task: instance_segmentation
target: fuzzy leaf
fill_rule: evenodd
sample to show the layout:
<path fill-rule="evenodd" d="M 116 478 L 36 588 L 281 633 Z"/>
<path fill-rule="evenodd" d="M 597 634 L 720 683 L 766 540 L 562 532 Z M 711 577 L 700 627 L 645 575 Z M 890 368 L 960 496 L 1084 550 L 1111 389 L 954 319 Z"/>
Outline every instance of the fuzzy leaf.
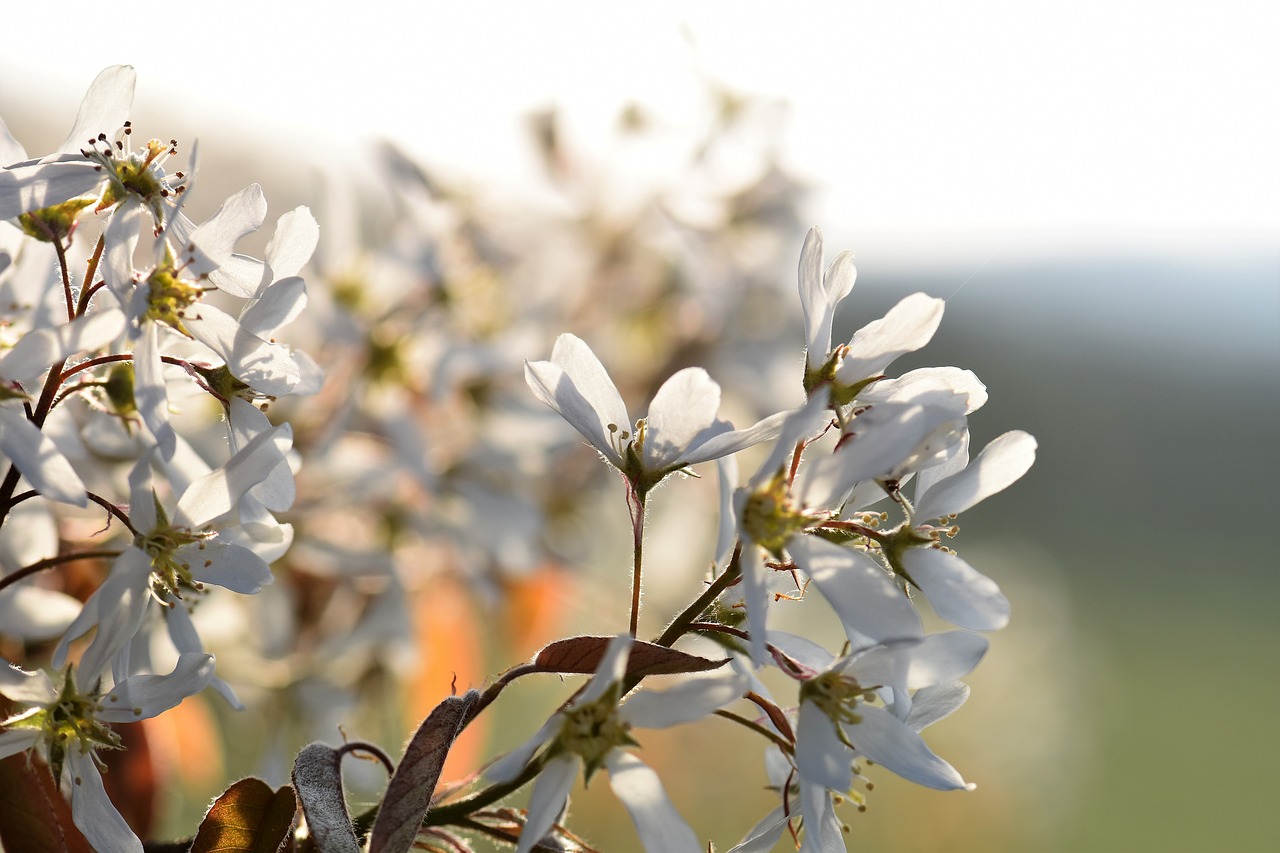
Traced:
<path fill-rule="evenodd" d="M 473 689 L 462 696 L 448 696 L 430 713 L 409 742 L 402 759 L 388 785 L 370 836 L 369 853 L 406 853 L 413 844 L 429 808 L 431 798 L 450 748 L 465 718 L 481 695 Z"/>
<path fill-rule="evenodd" d="M 73 823 L 69 807 L 57 788 L 50 773 L 42 763 L 30 760 L 28 753 L 19 753 L 0 760 L 0 843 L 0 849 L 36 853 L 92 853 L 92 849 Z"/>
<path fill-rule="evenodd" d="M 190 853 L 226 853 L 241 851 L 247 853 L 276 853 L 284 844 L 292 828 L 297 809 L 297 801 L 292 787 L 285 785 L 275 792 L 262 780 L 250 777 L 234 783 L 209 808 L 190 849 Z"/>
<path fill-rule="evenodd" d="M 579 636 L 556 641 L 543 648 L 535 658 L 534 665 L 542 671 L 566 674 L 594 674 L 613 636 Z M 635 641 L 632 645 L 627 665 L 627 677 L 635 679 L 656 675 L 697 672 L 716 669 L 726 663 L 728 659 L 715 660 L 701 657 L 643 641 Z"/>
<path fill-rule="evenodd" d="M 292 779 L 306 819 L 311 841 L 319 853 L 359 853 L 360 847 L 345 803 L 340 768 L 341 755 L 334 749 L 322 743 L 312 743 L 301 750 L 295 760 Z"/>

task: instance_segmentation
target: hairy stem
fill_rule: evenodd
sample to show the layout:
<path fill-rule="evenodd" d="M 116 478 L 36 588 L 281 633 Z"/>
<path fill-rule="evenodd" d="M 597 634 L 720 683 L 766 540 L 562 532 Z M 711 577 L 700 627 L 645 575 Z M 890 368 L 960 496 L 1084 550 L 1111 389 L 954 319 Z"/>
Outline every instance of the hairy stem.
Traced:
<path fill-rule="evenodd" d="M 688 631 L 690 627 L 714 601 L 721 593 L 740 578 L 741 541 L 736 546 L 728 566 L 722 574 L 710 583 L 704 592 L 672 621 L 664 631 L 654 642 L 658 645 L 669 647 Z"/>

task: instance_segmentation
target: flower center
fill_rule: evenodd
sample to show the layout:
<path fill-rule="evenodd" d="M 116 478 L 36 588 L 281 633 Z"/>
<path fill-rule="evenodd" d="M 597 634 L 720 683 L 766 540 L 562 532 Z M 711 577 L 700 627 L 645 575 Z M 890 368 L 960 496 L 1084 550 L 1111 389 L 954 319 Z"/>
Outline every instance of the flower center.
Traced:
<path fill-rule="evenodd" d="M 67 667 L 62 688 L 57 698 L 47 706 L 36 708 L 5 722 L 6 727 L 33 729 L 40 729 L 42 741 L 47 745 L 49 765 L 56 779 L 61 779 L 61 772 L 69 749 L 77 749 L 83 754 L 98 748 L 118 749 L 123 748 L 120 736 L 96 717 L 102 708 L 97 695 L 80 692 L 76 686 L 72 668 Z"/>
<path fill-rule="evenodd" d="M 149 208 L 158 229 L 166 224 L 164 201 L 185 191 L 186 174 L 176 171 L 171 177 L 164 169 L 165 162 L 177 152 L 177 140 L 172 140 L 166 144 L 157 139 L 150 139 L 142 150 L 133 151 L 127 143 L 132 132 L 131 123 L 126 122 L 124 129 L 125 141 L 110 142 L 104 133 L 91 142 L 91 148 L 81 151 L 85 156 L 97 162 L 107 175 L 108 184 L 96 209 L 102 211 L 122 201 L 130 195 L 137 196 Z"/>
<path fill-rule="evenodd" d="M 203 585 L 195 580 L 191 571 L 189 546 L 195 545 L 197 551 L 203 550 L 206 541 L 214 537 L 213 532 L 201 532 L 171 525 L 158 500 L 156 500 L 157 523 L 152 533 L 136 536 L 135 545 L 151 557 L 152 570 L 150 580 L 151 592 L 162 602 L 166 602 L 166 594 L 181 600 L 183 591 L 203 592 Z"/>
<path fill-rule="evenodd" d="M 147 283 L 149 287 L 148 306 L 143 318 L 168 325 L 187 337 L 191 337 L 182 322 L 185 310 L 200 299 L 203 290 L 199 287 L 182 280 L 170 259 L 154 270 L 148 278 Z"/>
<path fill-rule="evenodd" d="M 616 716 L 617 690 L 611 690 L 595 701 L 578 706 L 563 713 L 563 725 L 556 741 L 560 749 L 575 753 L 583 759 L 585 767 L 584 774 L 586 781 L 602 765 L 607 754 L 616 747 L 637 744 L 629 735 L 630 725 Z"/>
<path fill-rule="evenodd" d="M 875 691 L 864 688 L 854 679 L 838 672 L 833 671 L 824 673 L 806 681 L 801 685 L 799 693 L 802 702 L 807 701 L 815 705 L 834 722 L 838 737 L 847 747 L 854 748 L 842 726 L 859 724 L 862 718 L 855 709 L 859 701 L 866 701 L 875 697 Z"/>
<path fill-rule="evenodd" d="M 790 497 L 784 470 L 779 470 L 765 487 L 751 494 L 747 499 L 743 509 L 742 526 L 755 543 L 781 559 L 783 549 L 792 536 L 801 532 L 816 521 L 794 505 Z"/>

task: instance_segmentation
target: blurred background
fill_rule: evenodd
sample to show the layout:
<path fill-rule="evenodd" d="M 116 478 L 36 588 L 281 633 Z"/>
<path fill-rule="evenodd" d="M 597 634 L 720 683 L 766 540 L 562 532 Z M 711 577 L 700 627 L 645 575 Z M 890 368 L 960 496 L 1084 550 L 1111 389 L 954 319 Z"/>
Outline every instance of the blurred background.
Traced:
<path fill-rule="evenodd" d="M 198 220 L 246 182 L 263 183 L 273 218 L 299 204 L 311 205 L 323 231 L 310 282 L 315 325 L 298 331 L 340 384 L 290 410 L 321 474 L 300 474 L 315 532 L 302 522 L 285 592 L 265 593 L 255 622 L 227 614 L 221 666 L 233 666 L 238 642 L 281 665 L 246 695 L 250 716 L 235 718 L 210 701 L 149 740 L 186 772 L 157 817 L 160 834 L 190 831 L 206 801 L 239 773 L 286 777 L 291 750 L 251 731 L 285 731 L 268 693 L 336 709 L 307 733 L 335 743 L 337 727 L 392 748 L 457 673 L 459 688 L 476 685 L 567 631 L 608 631 L 625 609 L 615 555 L 583 543 L 593 517 L 553 492 L 550 473 L 518 458 L 521 440 L 561 452 L 554 480 L 607 496 L 595 510 L 615 529 L 627 521 L 617 486 L 559 423 L 503 403 L 520 389 L 519 361 L 545 357 L 560 330 L 588 338 L 635 409 L 674 368 L 704 363 L 723 387 L 736 423 L 781 401 L 801 362 L 795 264 L 806 227 L 821 226 L 829 254 L 855 250 L 859 282 L 836 322 L 839 340 L 918 289 L 948 300 L 939 336 L 893 370 L 947 363 L 972 369 L 992 398 L 970 421 L 976 447 L 1014 427 L 1039 438 L 1037 466 L 1012 490 L 967 513 L 959 550 L 1007 591 L 1015 615 L 971 680 L 974 695 L 960 713 L 930 731 L 930 743 L 979 786 L 971 795 L 929 793 L 881 773 L 865 814 L 851 814 L 851 849 L 946 851 L 1266 850 L 1280 834 L 1274 799 L 1275 709 L 1280 702 L 1280 583 L 1273 543 L 1280 407 L 1280 14 L 1272 3 L 1020 3 L 678 4 L 489 3 L 414 9 L 375 0 L 333 10 L 233 1 L 212 8 L 116 9 L 81 3 L 7 10 L 0 66 L 0 117 L 34 157 L 60 143 L 88 84 L 106 64 L 132 63 L 140 75 L 133 122 L 141 133 L 199 141 L 200 171 L 188 208 Z M 692 772 L 661 775 L 693 826 L 725 850 L 772 804 L 761 767 L 740 763 L 741 739 L 727 728 Z M 634 849 L 602 784 L 578 797 L 575 827 L 610 851 Z M 709 556 L 653 545 L 648 605 L 655 619 L 688 597 L 662 591 L 664 572 L 687 580 Z M 522 711 L 500 710 L 476 756 L 516 744 L 537 726 Z M 715 499 L 709 477 L 666 487 L 657 500 Z M 644 742 L 678 766 L 694 746 L 677 734 Z M 652 541 L 685 541 L 681 518 L 654 511 Z M 404 718 L 369 718 L 365 704 L 396 689 Z M 528 502 L 508 505 L 489 486 L 513 471 Z M 364 528 L 332 497 L 370 495 Z M 558 693 L 533 686 L 524 698 L 548 708 Z M 338 340 L 363 354 L 348 376 Z M 218 744 L 220 725 L 255 743 Z M 496 476 L 477 456 L 511 465 Z M 347 624 L 350 642 L 323 636 Z"/>

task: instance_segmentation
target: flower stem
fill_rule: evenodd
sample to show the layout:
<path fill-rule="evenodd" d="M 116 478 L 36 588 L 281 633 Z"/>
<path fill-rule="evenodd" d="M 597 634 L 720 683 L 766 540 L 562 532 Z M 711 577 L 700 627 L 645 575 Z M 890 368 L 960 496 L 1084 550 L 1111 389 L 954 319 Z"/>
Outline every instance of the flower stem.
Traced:
<path fill-rule="evenodd" d="M 725 571 L 711 582 L 703 593 L 673 620 L 660 636 L 654 642 L 658 645 L 669 647 L 688 631 L 689 627 L 693 624 L 720 594 L 740 578 L 741 543 L 739 542 L 734 551 L 728 566 Z"/>
<path fill-rule="evenodd" d="M 637 636 L 641 590 L 644 522 L 645 516 L 646 494 L 628 487 L 628 500 L 633 526 L 633 567 L 632 590 L 629 629 L 632 638 Z"/>
<path fill-rule="evenodd" d="M 119 556 L 121 551 L 117 549 L 103 549 L 68 553 L 38 561 L 15 571 L 0 578 L 0 591 L 17 582 L 29 576 L 49 568 L 68 562 L 81 559 L 106 558 L 113 558 Z"/>

